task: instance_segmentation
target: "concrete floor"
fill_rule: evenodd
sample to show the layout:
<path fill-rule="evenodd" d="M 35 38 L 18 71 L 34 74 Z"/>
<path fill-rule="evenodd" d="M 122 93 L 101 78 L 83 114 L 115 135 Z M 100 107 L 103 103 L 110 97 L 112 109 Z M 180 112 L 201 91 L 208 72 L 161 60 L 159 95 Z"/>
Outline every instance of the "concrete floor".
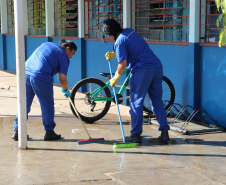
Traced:
<path fill-rule="evenodd" d="M 113 144 L 121 141 L 122 139 L 118 118 L 115 107 L 112 107 L 109 113 L 101 120 L 93 124 L 86 124 L 92 138 L 104 137 L 106 141 L 103 143 L 97 143 L 82 145 L 78 145 L 77 141 L 88 138 L 79 120 L 72 115 L 67 101 L 69 100 L 65 99 L 59 87 L 55 87 L 54 90 L 56 112 L 55 121 L 57 125 L 55 129 L 56 133 L 60 133 L 63 138 L 61 141 L 43 141 L 44 134 L 45 134 L 40 113 L 40 108 L 37 100 L 33 103 L 31 112 L 29 116 L 27 128 L 30 138 L 27 144 L 28 148 L 27 150 L 18 149 L 17 142 L 11 139 L 13 132 L 11 127 L 17 111 L 16 104 L 16 76 L 12 74 L 0 71 L 0 76 L 1 80 L 0 85 L 0 148 L 0 184 L 24 184 L 84 184 L 113 185 L 117 184 L 128 185 L 138 184 L 147 185 L 151 184 L 158 185 L 179 185 L 183 184 L 202 185 L 218 185 L 226 184 L 226 135 L 224 131 L 190 135 L 182 135 L 174 131 L 170 131 L 170 135 L 171 141 L 169 145 L 159 145 L 157 138 L 160 133 L 157 126 L 148 123 L 144 123 L 143 131 L 142 145 L 135 148 L 125 148 L 113 150 Z M 130 121 L 128 114 L 128 107 L 120 106 L 124 127 L 125 135 L 128 136 L 131 128 Z"/>

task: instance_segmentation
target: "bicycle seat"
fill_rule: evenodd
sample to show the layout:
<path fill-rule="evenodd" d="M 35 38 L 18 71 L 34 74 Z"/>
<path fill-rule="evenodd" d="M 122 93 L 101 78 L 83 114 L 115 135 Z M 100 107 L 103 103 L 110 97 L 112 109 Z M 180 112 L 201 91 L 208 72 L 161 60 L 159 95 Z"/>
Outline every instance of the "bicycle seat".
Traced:
<path fill-rule="evenodd" d="M 110 73 L 108 73 L 100 72 L 99 74 L 103 76 L 109 78 L 107 79 L 111 79 L 111 77 Z M 115 73 L 112 73 L 113 77 Z"/>

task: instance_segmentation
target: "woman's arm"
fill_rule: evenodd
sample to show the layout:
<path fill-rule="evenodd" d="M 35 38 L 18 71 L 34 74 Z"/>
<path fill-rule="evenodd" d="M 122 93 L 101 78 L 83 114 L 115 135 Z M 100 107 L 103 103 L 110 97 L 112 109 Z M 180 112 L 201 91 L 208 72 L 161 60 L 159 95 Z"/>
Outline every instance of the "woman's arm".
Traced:
<path fill-rule="evenodd" d="M 62 88 L 66 91 L 68 87 L 67 84 L 67 76 L 62 73 L 58 73 L 60 84 Z"/>
<path fill-rule="evenodd" d="M 127 65 L 127 59 L 122 61 L 118 64 L 117 70 L 118 74 L 122 75 Z"/>

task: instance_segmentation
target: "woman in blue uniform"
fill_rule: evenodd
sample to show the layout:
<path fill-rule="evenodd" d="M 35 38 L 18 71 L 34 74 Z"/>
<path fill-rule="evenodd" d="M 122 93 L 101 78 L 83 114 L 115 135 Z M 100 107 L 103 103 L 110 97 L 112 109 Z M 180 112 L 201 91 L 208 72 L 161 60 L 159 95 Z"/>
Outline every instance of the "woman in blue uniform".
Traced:
<path fill-rule="evenodd" d="M 113 19 L 108 19 L 103 23 L 102 30 L 102 38 L 105 42 L 105 35 L 114 40 L 114 52 L 107 52 L 105 56 L 107 60 L 114 58 L 117 58 L 118 62 L 117 70 L 114 76 L 110 81 L 110 85 L 113 86 L 126 68 L 132 71 L 132 75 L 130 81 L 130 111 L 132 127 L 130 137 L 126 138 L 126 142 L 133 142 L 140 143 L 142 142 L 141 138 L 143 121 L 143 106 L 144 98 L 147 92 L 148 92 L 152 102 L 153 106 L 153 110 L 155 114 L 160 125 L 159 130 L 162 133 L 159 137 L 159 141 L 166 143 L 170 140 L 168 133 L 169 127 L 167 123 L 167 119 L 165 109 L 162 100 L 162 85 L 163 71 L 161 62 L 158 58 L 149 47 L 145 40 L 134 30 L 130 28 L 126 29 L 122 29 L 119 23 Z"/>
<path fill-rule="evenodd" d="M 29 113 L 35 95 L 36 95 L 40 103 L 42 114 L 42 119 L 44 127 L 46 132 L 43 140 L 56 140 L 61 139 L 61 135 L 56 134 L 54 131 L 56 125 L 54 121 L 54 109 L 53 86 L 53 76 L 58 73 L 60 83 L 62 87 L 62 91 L 66 97 L 71 95 L 67 85 L 67 76 L 68 68 L 70 63 L 69 59 L 73 57 L 73 56 L 77 50 L 77 46 L 71 41 L 61 40 L 59 44 L 57 44 L 50 42 L 46 42 L 39 46 L 33 53 L 25 63 L 26 75 L 26 94 L 27 110 L 27 114 Z M 13 124 L 14 133 L 11 139 L 18 140 L 18 118 L 16 117 Z"/>

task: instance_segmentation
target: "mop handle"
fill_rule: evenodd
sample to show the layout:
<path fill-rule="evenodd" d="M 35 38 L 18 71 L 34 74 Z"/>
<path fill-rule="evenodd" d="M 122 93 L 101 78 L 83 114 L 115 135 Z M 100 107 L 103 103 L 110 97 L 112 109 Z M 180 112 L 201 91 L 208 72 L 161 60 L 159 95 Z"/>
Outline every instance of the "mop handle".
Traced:
<path fill-rule="evenodd" d="M 90 138 L 91 138 L 90 134 L 89 134 L 87 129 L 84 124 L 81 118 L 74 105 L 69 95 L 68 97 L 70 102 L 73 108 L 76 113 L 76 114 L 81 122 L 86 132 L 89 137 Z"/>
<path fill-rule="evenodd" d="M 125 137 L 122 123 L 121 119 L 120 112 L 118 104 L 117 96 L 116 95 L 115 87 L 113 84 L 113 91 L 115 98 L 116 105 L 118 113 L 119 120 L 122 134 L 123 140 L 124 144 L 125 142 Z M 111 64 L 109 59 L 108 63 L 109 61 L 109 67 L 111 78 L 113 78 L 111 67 Z"/>

